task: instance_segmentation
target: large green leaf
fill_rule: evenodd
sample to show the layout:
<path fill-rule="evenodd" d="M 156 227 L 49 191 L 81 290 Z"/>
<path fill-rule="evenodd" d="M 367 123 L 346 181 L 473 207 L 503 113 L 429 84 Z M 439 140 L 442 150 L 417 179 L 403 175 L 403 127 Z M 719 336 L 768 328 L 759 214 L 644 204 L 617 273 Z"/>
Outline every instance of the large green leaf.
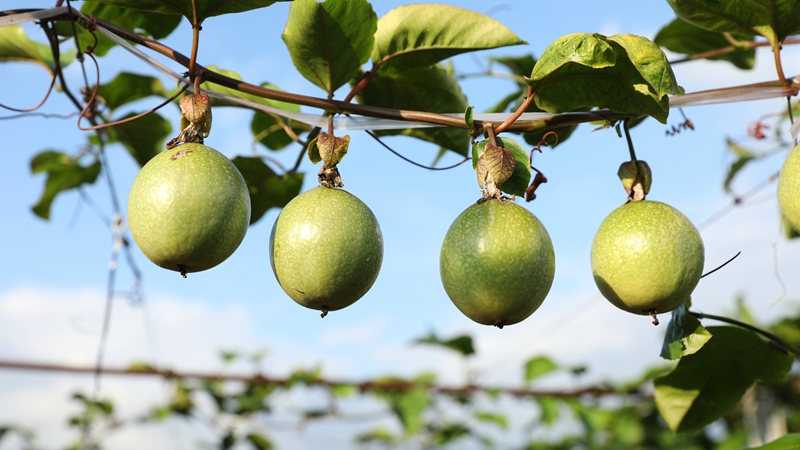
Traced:
<path fill-rule="evenodd" d="M 505 193 L 520 196 L 524 196 L 531 180 L 531 174 L 530 157 L 524 147 L 513 139 L 496 137 L 497 145 L 511 151 L 514 157 L 516 163 L 512 175 L 505 182 L 496 186 Z M 472 146 L 472 157 L 473 169 L 477 170 L 478 159 L 483 155 L 486 145 L 490 142 L 489 139 L 485 139 Z M 481 184 L 481 188 L 485 187 Z"/>
<path fill-rule="evenodd" d="M 368 61 L 373 47 L 375 30 L 377 30 L 377 17 L 367 0 L 327 0 L 321 4 L 315 0 L 295 0 L 291 6 L 288 20 L 282 37 L 288 49 L 293 62 L 298 71 L 308 80 L 328 93 L 330 98 L 334 91 L 348 82 L 356 73 L 362 65 Z"/>
<path fill-rule="evenodd" d="M 102 100 L 103 104 L 110 110 L 114 110 L 123 105 L 151 96 L 168 97 L 167 93 L 160 80 L 156 78 L 127 72 L 121 72 L 112 80 L 105 84 L 99 86 L 98 91 L 98 95 Z"/>
<path fill-rule="evenodd" d="M 274 207 L 281 208 L 298 195 L 302 186 L 303 173 L 289 173 L 279 176 L 259 158 L 237 156 L 232 160 L 246 181 L 251 201 L 251 224 L 257 222 L 269 209 Z"/>
<path fill-rule="evenodd" d="M 727 37 L 721 33 L 704 29 L 679 18 L 677 18 L 662 28 L 654 38 L 654 42 L 658 45 L 676 53 L 684 54 L 689 56 L 727 47 L 733 45 L 731 41 L 740 42 L 732 36 Z M 726 60 L 741 69 L 753 69 L 755 62 L 755 49 L 740 48 L 732 52 L 707 58 L 713 60 Z M 743 39 L 752 40 L 753 34 L 739 37 Z"/>
<path fill-rule="evenodd" d="M 27 36 L 24 29 L 19 25 L 11 25 L 13 26 L 0 27 L 0 62 L 13 61 L 22 61 L 36 63 L 42 66 L 52 73 L 55 71 L 55 63 L 50 46 L 30 40 Z M 64 67 L 74 59 L 75 51 L 71 50 L 61 54 L 61 66 Z"/>
<path fill-rule="evenodd" d="M 698 319 L 688 313 L 688 302 L 673 310 L 671 320 L 668 325 L 661 351 L 661 357 L 669 360 L 673 360 L 698 352 L 713 336 L 703 327 Z"/>
<path fill-rule="evenodd" d="M 114 134 L 114 138 L 119 142 L 123 144 L 128 151 L 141 166 L 144 166 L 150 159 L 163 150 L 165 142 L 171 131 L 171 124 L 157 113 L 152 113 L 131 121 L 119 124 L 112 127 Z M 133 117 L 136 114 L 130 113 L 123 118 Z"/>
<path fill-rule="evenodd" d="M 751 450 L 792 450 L 800 448 L 800 433 L 791 433 L 783 436 L 769 443 L 762 446 L 756 447 L 751 448 Z"/>
<path fill-rule="evenodd" d="M 499 22 L 482 14 L 449 5 L 433 4 L 411 4 L 395 8 L 379 19 L 372 56 L 373 64 L 380 66 L 379 73 L 399 72 L 410 68 L 430 66 L 450 57 L 461 53 L 526 43 Z"/>
<path fill-rule="evenodd" d="M 660 414 L 670 428 L 675 432 L 694 431 L 702 428 L 728 412 L 736 405 L 749 387 L 757 380 L 768 382 L 779 382 L 790 369 L 793 359 L 770 345 L 753 332 L 735 327 L 710 327 L 706 329 L 714 336 L 698 352 L 683 357 L 674 371 L 655 380 L 655 401 Z"/>
<path fill-rule="evenodd" d="M 124 7 L 108 5 L 94 1 L 89 1 L 82 4 L 81 11 L 84 15 L 89 15 L 106 20 L 126 29 L 157 39 L 163 39 L 176 29 L 180 22 L 180 16 L 154 13 Z M 94 47 L 92 52 L 99 56 L 103 56 L 116 44 L 100 32 L 96 32 L 93 34 L 83 27 L 69 21 L 63 20 L 57 22 L 57 30 L 60 35 L 69 36 L 74 36 L 74 31 L 78 32 L 77 38 L 82 51 L 86 51 L 88 46 Z"/>
<path fill-rule="evenodd" d="M 680 94 L 684 91 L 678 86 L 665 55 L 656 45 L 645 38 L 631 35 L 617 35 L 608 37 L 595 33 L 585 34 L 573 34 L 562 37 L 548 47 L 534 68 L 529 81 L 533 88 L 537 105 L 543 110 L 554 113 L 573 111 L 583 107 L 600 107 L 627 114 L 648 114 L 665 124 L 669 111 L 668 94 Z"/>
<path fill-rule="evenodd" d="M 73 158 L 61 152 L 47 150 L 35 156 L 31 162 L 31 169 L 33 174 L 46 172 L 47 176 L 44 191 L 37 204 L 32 207 L 33 212 L 38 216 L 46 220 L 50 218 L 50 206 L 57 195 L 64 191 L 78 187 L 86 183 L 90 184 L 94 182 L 99 174 L 101 165 L 100 161 L 96 159 L 86 167 L 80 164 L 79 158 Z"/>
<path fill-rule="evenodd" d="M 407 70 L 401 73 L 377 75 L 358 95 L 358 100 L 363 104 L 390 108 L 445 113 L 465 111 L 468 105 L 466 98 L 452 73 L 440 67 L 430 66 Z M 436 127 L 402 130 L 382 131 L 375 134 L 386 135 L 404 134 L 431 142 L 465 156 L 468 152 L 470 139 L 469 130 L 449 127 Z"/>
<path fill-rule="evenodd" d="M 188 18 L 192 24 L 201 24 L 207 17 L 231 13 L 236 13 L 269 6 L 279 1 L 291 1 L 289 0 L 86 0 L 120 7 L 165 14 L 180 14 Z M 193 2 L 196 6 L 196 16 L 193 11 Z"/>
<path fill-rule="evenodd" d="M 747 36 L 758 34 L 765 37 L 771 44 L 775 48 L 789 35 L 800 30 L 800 2 L 794 0 L 667 0 L 677 16 L 700 27 L 715 31 Z"/>

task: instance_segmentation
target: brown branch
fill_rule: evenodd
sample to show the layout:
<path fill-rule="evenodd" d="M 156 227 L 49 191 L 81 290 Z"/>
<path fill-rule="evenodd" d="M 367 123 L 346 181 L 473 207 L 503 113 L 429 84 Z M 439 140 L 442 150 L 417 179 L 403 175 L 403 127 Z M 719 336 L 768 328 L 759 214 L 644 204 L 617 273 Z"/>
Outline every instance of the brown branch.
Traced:
<path fill-rule="evenodd" d="M 574 390 L 539 390 L 519 388 L 490 387 L 472 384 L 460 387 L 435 385 L 402 380 L 371 381 L 357 382 L 316 378 L 309 383 L 321 387 L 346 386 L 354 386 L 362 392 L 375 391 L 406 391 L 423 386 L 440 394 L 452 395 L 469 394 L 484 392 L 499 392 L 518 397 L 531 397 L 544 396 L 564 398 L 572 398 L 586 396 L 598 397 L 608 395 L 644 395 L 636 389 L 621 391 L 606 387 L 591 387 Z M 154 376 L 166 379 L 190 379 L 208 381 L 230 381 L 288 387 L 294 382 L 291 378 L 278 378 L 259 375 L 242 375 L 195 372 L 179 372 L 149 368 L 133 368 L 127 369 L 103 367 L 102 368 L 4 360 L 0 360 L 0 369 L 14 370 L 92 374 L 99 371 L 105 375 L 140 376 Z"/>

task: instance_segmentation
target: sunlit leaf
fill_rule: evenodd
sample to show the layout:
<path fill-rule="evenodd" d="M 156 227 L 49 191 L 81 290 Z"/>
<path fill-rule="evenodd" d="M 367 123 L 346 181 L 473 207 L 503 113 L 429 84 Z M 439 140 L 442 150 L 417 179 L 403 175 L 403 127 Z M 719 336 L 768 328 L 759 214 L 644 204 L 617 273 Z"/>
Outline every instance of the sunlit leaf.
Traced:
<path fill-rule="evenodd" d="M 437 4 L 411 4 L 395 8 L 379 19 L 374 48 L 372 55 L 373 64 L 379 65 L 379 73 L 399 72 L 413 68 L 430 66 L 455 55 L 471 51 L 495 48 L 525 43 L 501 23 L 482 14 L 453 6 Z"/>
<path fill-rule="evenodd" d="M 368 61 L 373 47 L 375 30 L 377 30 L 377 17 L 367 0 L 327 0 L 321 3 L 314 0 L 295 0 L 291 6 L 286 27 L 282 35 L 295 67 L 309 81 L 327 92 L 330 96 L 353 77 L 362 65 Z"/>
<path fill-rule="evenodd" d="M 84 184 L 91 184 L 96 180 L 101 168 L 100 160 L 95 159 L 88 165 L 84 166 L 80 164 L 79 158 L 74 158 L 60 152 L 49 150 L 38 154 L 31 160 L 31 167 L 32 173 L 47 173 L 47 177 L 44 190 L 37 204 L 32 207 L 33 212 L 38 216 L 46 220 L 50 218 L 50 207 L 56 196 L 62 192 L 78 187 Z"/>
<path fill-rule="evenodd" d="M 5 27 L 0 27 L 0 62 L 15 61 L 21 61 L 35 63 L 42 66 L 52 73 L 55 71 L 56 64 L 49 45 L 44 44 L 30 40 L 27 36 L 23 27 L 19 25 L 13 25 Z M 75 53 L 74 49 L 60 55 L 61 66 L 65 67 L 74 59 Z"/>
<path fill-rule="evenodd" d="M 399 74 L 377 75 L 358 96 L 360 103 L 381 107 L 442 113 L 450 113 L 467 110 L 468 102 L 453 74 L 442 68 L 434 66 L 407 70 Z M 384 131 L 375 133 L 381 135 L 393 135 L 400 134 L 410 136 L 431 142 L 465 156 L 467 155 L 470 139 L 469 130 L 449 127 L 435 127 L 404 130 Z"/>
<path fill-rule="evenodd" d="M 87 0 L 109 5 L 165 14 L 180 14 L 188 18 L 191 23 L 201 24 L 207 17 L 231 13 L 236 13 L 269 6 L 279 1 L 290 1 L 288 0 Z M 196 16 L 193 11 L 193 2 L 196 6 Z"/>
<path fill-rule="evenodd" d="M 793 358 L 765 342 L 753 332 L 735 327 L 710 327 L 706 329 L 714 336 L 698 352 L 683 357 L 674 371 L 655 380 L 655 400 L 660 414 L 670 428 L 676 432 L 692 431 L 700 429 L 727 413 L 738 403 L 748 388 L 757 380 L 768 382 L 779 382 L 790 369 Z"/>
<path fill-rule="evenodd" d="M 236 156 L 232 160 L 246 181 L 251 201 L 251 224 L 257 222 L 269 209 L 274 207 L 281 208 L 298 195 L 302 186 L 303 174 L 299 173 L 285 174 L 279 177 L 261 158 Z"/>
<path fill-rule="evenodd" d="M 792 450 L 800 448 L 800 433 L 792 433 L 783 436 L 767 444 L 757 447 L 753 447 L 749 450 Z"/>
<path fill-rule="evenodd" d="M 586 34 L 573 34 L 562 37 L 549 46 L 534 67 L 530 79 L 537 105 L 543 110 L 554 113 L 573 111 L 585 107 L 600 107 L 627 114 L 648 114 L 665 124 L 669 111 L 668 94 L 680 94 L 684 91 L 678 86 L 665 55 L 657 46 L 645 38 L 631 35 L 618 35 L 607 37 L 596 33 Z"/>
<path fill-rule="evenodd" d="M 745 36 L 756 34 L 763 36 L 775 47 L 788 36 L 800 30 L 800 4 L 795 0 L 747 0 L 729 1 L 707 0 L 667 0 L 678 17 L 705 29 Z"/>
<path fill-rule="evenodd" d="M 731 46 L 733 42 L 744 42 L 732 36 L 726 37 L 722 33 L 704 29 L 679 18 L 677 18 L 660 30 L 654 39 L 656 44 L 673 52 L 690 56 Z M 707 59 L 728 61 L 738 68 L 743 69 L 753 69 L 755 62 L 755 49 L 740 48 L 732 52 L 710 57 Z M 738 37 L 742 40 L 752 40 L 753 34 Z"/>
<path fill-rule="evenodd" d="M 667 328 L 661 351 L 661 357 L 670 360 L 674 360 L 695 353 L 703 347 L 713 336 L 703 327 L 698 319 L 688 313 L 688 306 L 684 304 L 672 311 L 672 316 Z"/>
<path fill-rule="evenodd" d="M 529 155 L 523 146 L 512 139 L 497 137 L 497 144 L 512 152 L 516 163 L 511 177 L 504 183 L 498 185 L 499 189 L 506 193 L 520 196 L 524 196 L 529 184 L 531 180 L 531 171 Z M 473 169 L 477 169 L 478 159 L 483 155 L 485 147 L 489 140 L 485 139 L 472 146 L 472 155 Z"/>
<path fill-rule="evenodd" d="M 112 127 L 115 139 L 119 142 L 123 144 L 128 151 L 141 166 L 144 166 L 150 159 L 163 150 L 167 138 L 171 132 L 171 124 L 157 113 L 152 113 L 131 121 L 119 124 Z M 134 116 L 133 112 L 121 118 L 123 119 Z"/>

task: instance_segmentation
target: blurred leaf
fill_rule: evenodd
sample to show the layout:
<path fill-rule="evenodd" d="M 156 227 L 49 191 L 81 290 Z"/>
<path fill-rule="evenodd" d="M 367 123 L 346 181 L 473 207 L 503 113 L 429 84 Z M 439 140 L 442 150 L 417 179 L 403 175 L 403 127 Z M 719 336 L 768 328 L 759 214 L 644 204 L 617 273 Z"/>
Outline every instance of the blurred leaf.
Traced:
<path fill-rule="evenodd" d="M 234 446 L 236 442 L 236 438 L 232 430 L 229 430 L 222 438 L 220 442 L 220 447 L 219 445 L 220 450 L 229 450 Z"/>
<path fill-rule="evenodd" d="M 683 357 L 673 372 L 655 380 L 655 401 L 661 415 L 670 428 L 677 433 L 699 430 L 728 412 L 738 403 L 745 392 L 756 380 L 775 383 L 783 378 L 791 367 L 793 358 L 777 350 L 751 331 L 734 327 L 708 327 L 713 338 L 696 353 Z"/>
<path fill-rule="evenodd" d="M 752 312 L 748 307 L 743 296 L 738 294 L 735 300 L 738 314 L 737 320 L 738 319 L 741 321 L 750 325 L 757 326 L 755 318 Z"/>
<path fill-rule="evenodd" d="M 172 130 L 169 122 L 158 114 L 154 112 L 129 122 L 122 123 L 111 127 L 114 134 L 113 138 L 122 144 L 134 158 L 140 166 L 144 166 L 147 162 L 164 149 L 165 142 Z M 125 119 L 137 115 L 134 113 L 129 113 L 121 119 Z"/>
<path fill-rule="evenodd" d="M 27 36 L 23 27 L 19 25 L 13 25 L 5 27 L 0 27 L 0 62 L 17 61 L 31 62 L 41 65 L 53 75 L 56 66 L 50 46 L 30 40 Z M 71 50 L 61 54 L 61 66 L 65 67 L 75 58 L 75 51 Z"/>
<path fill-rule="evenodd" d="M 33 212 L 38 216 L 46 220 L 50 218 L 50 206 L 57 195 L 64 191 L 78 187 L 84 184 L 93 184 L 100 172 L 101 162 L 95 158 L 90 165 L 82 166 L 79 162 L 79 158 L 73 158 L 63 153 L 51 150 L 37 154 L 31 161 L 31 169 L 33 174 L 47 172 L 47 177 L 44 190 L 37 204 L 32 207 Z"/>
<path fill-rule="evenodd" d="M 234 396 L 237 406 L 234 412 L 238 415 L 245 416 L 257 412 L 270 412 L 269 406 L 266 402 L 267 397 L 271 395 L 275 390 L 275 386 L 261 383 L 248 383 L 243 391 Z"/>
<path fill-rule="evenodd" d="M 734 2 L 721 2 L 713 0 L 667 0 L 677 16 L 695 25 L 709 30 L 747 36 L 757 34 L 764 36 L 774 48 L 789 35 L 800 30 L 800 4 L 795 0 L 746 0 Z"/>
<path fill-rule="evenodd" d="M 169 407 L 174 413 L 184 416 L 190 416 L 194 408 L 193 397 L 193 389 L 185 385 L 183 381 L 179 379 L 174 384 L 174 390 Z"/>
<path fill-rule="evenodd" d="M 677 83 L 664 53 L 653 43 L 643 37 L 631 35 L 617 35 L 608 37 L 595 33 L 567 35 L 557 40 L 547 48 L 534 67 L 529 81 L 535 93 L 535 102 L 541 109 L 553 113 L 573 111 L 583 107 L 594 107 L 607 108 L 620 113 L 650 115 L 664 124 L 669 113 L 669 103 L 668 94 L 680 94 L 684 92 Z"/>
<path fill-rule="evenodd" d="M 251 122 L 251 130 L 255 138 L 262 144 L 271 150 L 279 150 L 283 149 L 294 141 L 280 124 L 272 116 L 260 111 L 256 111 Z M 283 119 L 286 123 L 293 131 L 297 135 L 311 130 L 311 126 L 300 122 L 296 122 L 289 119 Z"/>
<path fill-rule="evenodd" d="M 546 396 L 538 396 L 534 397 L 540 408 L 539 420 L 549 426 L 555 423 L 559 416 L 559 406 L 561 402 L 558 398 Z"/>
<path fill-rule="evenodd" d="M 506 181 L 498 185 L 499 189 L 508 194 L 523 196 L 531 180 L 531 171 L 529 155 L 523 146 L 513 139 L 496 137 L 497 144 L 512 152 L 516 163 L 511 177 Z M 485 139 L 472 146 L 472 155 L 473 169 L 477 169 L 477 165 L 478 161 L 483 154 L 486 146 L 489 142 L 489 139 Z"/>
<path fill-rule="evenodd" d="M 432 425 L 428 427 L 431 434 L 431 437 L 436 447 L 441 447 L 456 441 L 461 438 L 472 434 L 472 431 L 466 425 L 458 423 L 448 423 L 441 425 Z"/>
<path fill-rule="evenodd" d="M 751 450 L 792 450 L 800 448 L 800 433 L 791 433 L 783 436 L 767 444 L 757 447 L 752 447 Z"/>
<path fill-rule="evenodd" d="M 441 67 L 432 66 L 412 69 L 389 75 L 376 75 L 357 97 L 360 103 L 380 107 L 441 113 L 451 113 L 455 111 L 465 111 L 469 105 L 454 75 Z M 403 130 L 389 130 L 376 132 L 377 135 L 405 135 L 428 141 L 466 156 L 470 141 L 469 130 L 450 127 L 434 127 Z"/>
<path fill-rule="evenodd" d="M 134 362 L 129 364 L 127 368 L 128 371 L 132 371 L 151 372 L 157 370 L 153 366 L 147 363 L 143 362 Z"/>
<path fill-rule="evenodd" d="M 274 446 L 271 441 L 264 436 L 260 434 L 255 433 L 251 433 L 246 436 L 247 440 L 253 445 L 256 450 L 270 450 L 274 448 Z"/>
<path fill-rule="evenodd" d="M 555 371 L 558 367 L 551 359 L 543 356 L 540 356 L 529 359 L 525 364 L 524 369 L 524 379 L 526 383 L 529 383 L 545 374 Z"/>
<path fill-rule="evenodd" d="M 160 80 L 156 78 L 127 72 L 121 72 L 111 81 L 98 87 L 98 96 L 102 98 L 105 105 L 109 110 L 114 110 L 121 106 L 151 96 L 159 96 L 164 98 L 168 97 L 167 93 Z"/>
<path fill-rule="evenodd" d="M 287 0 L 86 0 L 115 6 L 165 14 L 180 14 L 189 19 L 191 23 L 201 24 L 206 17 L 232 13 L 236 13 L 269 6 L 279 1 L 289 1 Z M 196 6 L 196 17 L 193 13 L 193 2 Z"/>
<path fill-rule="evenodd" d="M 251 201 L 251 224 L 257 222 L 269 209 L 274 207 L 281 208 L 297 195 L 302 187 L 303 173 L 289 173 L 279 176 L 259 158 L 237 156 L 232 160 L 246 181 Z"/>
<path fill-rule="evenodd" d="M 470 106 L 466 108 L 465 114 L 464 116 L 466 126 L 471 133 L 473 129 L 474 131 L 473 111 L 474 107 Z"/>
<path fill-rule="evenodd" d="M 422 424 L 422 415 L 426 408 L 431 404 L 431 400 L 427 391 L 426 385 L 433 381 L 431 375 L 422 375 L 417 377 L 414 387 L 406 390 L 386 389 L 376 389 L 372 391 L 377 397 L 382 398 L 387 401 L 390 408 L 399 420 L 407 436 L 414 435 L 419 431 Z M 402 383 L 406 381 L 399 379 L 383 379 L 377 381 L 380 383 Z"/>
<path fill-rule="evenodd" d="M 377 429 L 372 431 L 365 433 L 360 434 L 356 436 L 356 441 L 363 444 L 377 442 L 383 444 L 392 444 L 398 441 L 399 439 L 389 431 L 384 429 Z"/>
<path fill-rule="evenodd" d="M 463 356 L 468 356 L 476 353 L 475 352 L 471 336 L 465 335 L 460 336 L 447 340 L 443 340 L 437 337 L 434 332 L 431 331 L 427 336 L 418 339 L 412 342 L 418 344 L 425 344 L 441 346 L 455 351 Z"/>
<path fill-rule="evenodd" d="M 744 147 L 736 143 L 729 139 L 726 139 L 726 144 L 730 152 L 737 156 L 737 158 L 731 165 L 725 178 L 724 187 L 725 193 L 730 192 L 730 186 L 733 179 L 738 172 L 748 163 L 753 160 L 758 159 L 761 155 L 757 155 Z"/>
<path fill-rule="evenodd" d="M 290 7 L 289 17 L 282 37 L 288 49 L 295 67 L 308 81 L 326 91 L 330 99 L 336 90 L 347 83 L 369 59 L 373 46 L 375 33 L 377 29 L 377 17 L 368 0 L 350 0 L 346 1 L 328 0 L 320 3 L 315 0 L 295 0 Z"/>
<path fill-rule="evenodd" d="M 667 328 L 661 351 L 661 357 L 668 360 L 674 360 L 695 353 L 712 338 L 712 335 L 703 327 L 698 319 L 688 313 L 688 308 L 687 304 L 683 304 L 672 311 L 672 316 Z"/>
<path fill-rule="evenodd" d="M 294 112 L 299 111 L 300 105 L 265 98 L 249 94 L 220 85 L 209 82 L 202 82 L 201 89 L 247 100 L 256 103 Z M 209 65 L 205 68 L 214 72 L 236 80 L 243 81 L 242 77 L 236 72 L 223 69 L 213 65 Z M 210 106 L 215 107 L 229 106 L 232 107 L 245 107 L 241 105 L 224 99 L 211 97 Z M 262 83 L 260 86 L 268 89 L 279 90 L 277 86 L 269 83 Z"/>
<path fill-rule="evenodd" d="M 230 363 L 241 357 L 240 353 L 234 350 L 232 351 L 219 351 L 220 357 L 224 363 Z"/>
<path fill-rule="evenodd" d="M 373 63 L 381 74 L 401 72 L 410 69 L 427 67 L 461 53 L 521 44 L 526 44 L 501 23 L 482 14 L 449 5 L 431 4 L 411 4 L 395 8 L 379 19 L 372 57 Z"/>
<path fill-rule="evenodd" d="M 295 371 L 291 374 L 287 383 L 287 388 L 298 384 L 309 386 L 313 384 L 321 378 L 321 368 L 317 366 L 311 369 L 299 369 Z"/>
<path fill-rule="evenodd" d="M 498 426 L 503 429 L 508 429 L 508 420 L 506 416 L 501 414 L 496 414 L 485 412 L 475 412 L 475 418 L 480 421 L 492 423 Z"/>
<path fill-rule="evenodd" d="M 690 56 L 730 46 L 734 42 L 745 43 L 729 35 L 730 40 L 720 32 L 711 31 L 701 28 L 682 19 L 677 18 L 660 30 L 654 39 L 656 44 L 673 52 Z M 753 69 L 755 62 L 755 48 L 748 49 L 742 48 L 736 51 L 708 58 L 712 60 L 722 60 L 730 62 L 739 69 Z M 753 34 L 739 37 L 747 41 L 752 40 Z"/>
<path fill-rule="evenodd" d="M 333 385 L 329 387 L 331 394 L 337 397 L 351 397 L 358 392 L 357 386 L 349 384 L 336 384 L 338 385 Z"/>

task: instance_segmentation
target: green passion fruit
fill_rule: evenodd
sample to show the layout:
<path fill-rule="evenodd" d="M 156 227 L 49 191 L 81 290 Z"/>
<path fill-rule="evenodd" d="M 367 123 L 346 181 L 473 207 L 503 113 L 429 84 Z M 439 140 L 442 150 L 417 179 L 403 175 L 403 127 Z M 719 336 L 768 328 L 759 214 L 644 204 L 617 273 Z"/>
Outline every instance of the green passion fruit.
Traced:
<path fill-rule="evenodd" d="M 352 304 L 365 295 L 377 278 L 383 260 L 383 237 L 377 220 L 367 205 L 353 195 L 339 188 L 317 187 L 295 197 L 283 208 L 273 227 L 270 238 L 270 261 L 277 280 L 287 295 L 300 305 L 321 311 L 323 317 L 330 311 L 342 309 Z"/>
<path fill-rule="evenodd" d="M 204 145 L 188 143 L 155 155 L 140 171 L 130 190 L 127 209 L 130 229 L 135 241 L 144 254 L 156 265 L 184 274 L 206 270 L 220 264 L 236 250 L 244 238 L 248 228 L 251 210 L 249 193 L 242 175 L 228 158 L 213 148 Z"/>
<path fill-rule="evenodd" d="M 605 218 L 595 236 L 591 250 L 591 266 L 596 284 L 603 296 L 615 306 L 630 313 L 655 316 L 655 314 L 672 311 L 689 299 L 701 276 L 704 262 L 704 245 L 699 232 L 689 219 L 676 209 L 661 202 L 643 200 L 622 205 Z"/>
<path fill-rule="evenodd" d="M 800 231 L 800 146 L 797 146 L 790 152 L 781 169 L 778 181 L 777 192 L 777 197 L 782 214 L 787 221 L 796 231 Z"/>
<path fill-rule="evenodd" d="M 447 231 L 440 254 L 440 275 L 445 291 L 451 300 L 462 313 L 477 323 L 502 327 L 520 322 L 528 317 L 539 307 L 550 290 L 555 275 L 555 254 L 550 236 L 539 219 L 525 208 L 512 202 L 492 199 L 470 206 L 458 216 Z"/>

